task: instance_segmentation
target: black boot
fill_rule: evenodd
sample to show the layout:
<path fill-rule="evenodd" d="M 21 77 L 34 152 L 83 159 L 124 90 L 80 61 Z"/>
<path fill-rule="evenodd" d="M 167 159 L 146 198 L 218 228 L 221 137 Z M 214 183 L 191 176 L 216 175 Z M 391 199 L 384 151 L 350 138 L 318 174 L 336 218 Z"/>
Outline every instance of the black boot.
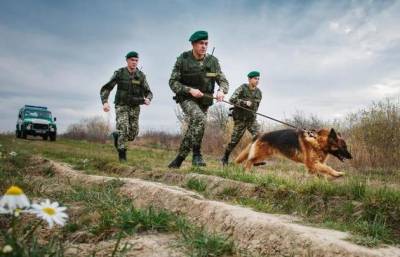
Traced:
<path fill-rule="evenodd" d="M 200 149 L 200 146 L 193 146 L 193 152 L 192 165 L 195 166 L 206 166 L 206 164 L 202 157 Z"/>
<path fill-rule="evenodd" d="M 168 166 L 168 168 L 173 168 L 177 169 L 180 168 L 181 165 L 185 158 L 182 158 L 184 157 L 178 155 Z"/>
<path fill-rule="evenodd" d="M 126 149 L 118 149 L 119 161 L 121 162 L 125 162 L 127 161 L 126 154 Z"/>
<path fill-rule="evenodd" d="M 118 132 L 114 131 L 116 132 L 113 132 L 112 134 L 114 141 L 114 145 L 117 150 L 118 148 L 118 139 L 119 135 Z"/>
<path fill-rule="evenodd" d="M 229 157 L 231 152 L 226 150 L 223 157 L 222 156 L 221 161 L 223 166 L 228 165 L 229 161 Z"/>

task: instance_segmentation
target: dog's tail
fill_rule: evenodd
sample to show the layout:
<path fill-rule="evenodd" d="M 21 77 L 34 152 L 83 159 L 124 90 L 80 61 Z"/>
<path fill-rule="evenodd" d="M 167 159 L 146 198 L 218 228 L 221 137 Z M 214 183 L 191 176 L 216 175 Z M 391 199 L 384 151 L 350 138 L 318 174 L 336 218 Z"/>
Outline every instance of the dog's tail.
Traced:
<path fill-rule="evenodd" d="M 241 153 L 236 157 L 235 162 L 236 163 L 238 164 L 241 163 L 247 159 L 248 159 L 248 158 L 250 151 L 251 148 L 254 142 L 252 142 L 247 145 L 245 149 L 243 149 Z"/>

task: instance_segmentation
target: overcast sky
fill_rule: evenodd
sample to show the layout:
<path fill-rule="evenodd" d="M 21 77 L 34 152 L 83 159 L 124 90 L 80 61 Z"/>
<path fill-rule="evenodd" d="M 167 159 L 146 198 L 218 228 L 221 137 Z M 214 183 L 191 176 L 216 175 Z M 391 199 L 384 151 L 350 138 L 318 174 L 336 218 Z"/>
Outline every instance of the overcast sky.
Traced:
<path fill-rule="evenodd" d="M 0 101 L 2 109 L 0 113 L 0 131 L 14 131 L 18 109 L 25 104 L 47 105 L 58 120 L 61 132 L 70 124 L 85 118 L 100 115 L 114 123 L 115 115 L 103 113 L 99 96 L 100 87 L 106 83 L 116 69 L 126 65 L 124 55 L 131 50 L 139 51 L 141 68 L 146 74 L 154 96 L 153 104 L 142 108 L 140 125 L 142 131 L 149 129 L 176 131 L 175 103 L 168 82 L 172 67 L 178 54 L 191 48 L 188 38 L 195 30 L 208 30 L 210 51 L 216 46 L 214 54 L 219 60 L 223 71 L 230 83 L 229 97 L 240 84 L 247 81 L 246 73 L 258 69 L 261 73 L 260 87 L 263 92 L 263 101 L 258 111 L 277 118 L 288 117 L 298 110 L 314 114 L 323 119 L 340 118 L 377 100 L 387 97 L 400 97 L 400 1 L 184 1 L 20 1 L 0 1 Z"/>

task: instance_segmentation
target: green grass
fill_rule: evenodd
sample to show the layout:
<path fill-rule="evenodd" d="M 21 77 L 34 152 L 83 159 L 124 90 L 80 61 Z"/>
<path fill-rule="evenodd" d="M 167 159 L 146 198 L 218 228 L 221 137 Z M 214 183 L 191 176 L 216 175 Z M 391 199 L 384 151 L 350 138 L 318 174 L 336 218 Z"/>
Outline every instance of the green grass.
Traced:
<path fill-rule="evenodd" d="M 202 174 L 212 175 L 257 185 L 260 193 L 257 198 L 244 198 L 235 189 L 227 188 L 219 195 L 214 197 L 224 199 L 265 212 L 271 213 L 294 214 L 303 218 L 305 223 L 352 232 L 352 238 L 355 242 L 369 246 L 377 245 L 381 243 L 400 244 L 400 192 L 396 174 L 391 181 L 384 173 L 362 175 L 359 171 L 356 175 L 349 175 L 338 181 L 332 182 L 316 178 L 304 178 L 306 173 L 303 166 L 295 166 L 289 162 L 278 160 L 275 165 L 268 166 L 269 173 L 265 174 L 244 172 L 240 166 L 231 165 L 223 169 L 217 166 L 215 161 L 211 160 L 206 168 L 196 168 L 186 167 L 173 172 L 184 173 L 194 172 Z M 15 150 L 19 153 L 16 160 L 16 166 L 20 165 L 17 159 L 22 158 L 23 154 L 37 153 L 53 159 L 69 163 L 76 167 L 91 173 L 104 173 L 115 176 L 129 166 L 142 172 L 155 171 L 159 172 L 168 171 L 165 167 L 174 156 L 173 152 L 156 149 L 136 147 L 128 152 L 128 162 L 125 166 L 118 163 L 115 151 L 111 144 L 99 144 L 82 141 L 66 140 L 62 139 L 56 142 L 47 142 L 31 140 L 15 140 L 6 136 L 0 136 L 0 142 L 8 151 Z M 191 179 L 185 184 L 188 188 L 201 193 L 206 192 L 207 186 L 206 182 L 199 179 Z M 386 182 L 391 182 L 391 186 L 386 186 Z M 371 183 L 370 178 L 376 179 Z M 53 173 L 48 171 L 49 177 Z M 116 171 L 110 174 L 110 170 Z"/>
<path fill-rule="evenodd" d="M 79 201 L 83 201 L 87 203 L 88 211 L 96 211 L 100 213 L 100 217 L 98 222 L 90 228 L 91 232 L 97 234 L 105 233 L 109 235 L 113 231 L 116 233 L 115 229 L 128 235 L 140 232 L 148 231 L 167 232 L 179 232 L 182 244 L 187 249 L 191 256 L 196 257 L 219 256 L 233 253 L 233 243 L 225 237 L 215 234 L 211 234 L 200 228 L 188 223 L 186 219 L 162 210 L 157 210 L 152 207 L 144 209 L 138 209 L 133 206 L 130 200 L 124 198 L 118 195 L 117 189 L 121 186 L 121 182 L 116 180 L 100 186 L 84 187 L 74 187 L 74 193 L 68 195 L 68 200 Z"/>
<path fill-rule="evenodd" d="M 386 187 L 372 188 L 367 187 L 365 180 L 349 179 L 341 184 L 337 184 L 318 179 L 312 180 L 302 183 L 295 183 L 270 175 L 264 176 L 250 175 L 238 170 L 233 172 L 219 171 L 207 171 L 202 173 L 211 174 L 216 174 L 220 176 L 236 180 L 257 184 L 262 190 L 258 198 L 246 198 L 238 196 L 234 197 L 234 201 L 245 206 L 251 207 L 261 212 L 294 214 L 303 217 L 305 221 L 313 224 L 352 232 L 357 237 L 353 237 L 357 243 L 369 246 L 375 246 L 380 243 L 395 244 L 400 243 L 399 235 L 400 231 L 400 191 Z M 360 241 L 359 238 L 368 238 Z M 330 221 L 328 227 L 326 221 Z"/>
<path fill-rule="evenodd" d="M 131 200 L 119 196 L 118 189 L 123 183 L 117 180 L 114 180 L 98 186 L 93 186 L 89 187 L 73 186 L 73 190 L 71 193 L 61 196 L 61 200 L 69 202 L 85 202 L 85 213 L 98 213 L 98 221 L 94 224 L 81 224 L 87 225 L 87 229 L 94 234 L 103 234 L 109 237 L 113 237 L 117 231 L 130 235 L 140 232 L 149 231 L 165 232 L 176 231 L 174 222 L 175 218 L 173 215 L 161 210 L 158 211 L 152 208 L 144 209 L 138 209 L 133 206 Z"/>
<path fill-rule="evenodd" d="M 181 235 L 181 240 L 187 249 L 188 256 L 193 257 L 204 257 L 221 256 L 225 256 L 229 254 L 233 254 L 234 250 L 234 246 L 232 242 L 225 237 L 215 234 L 210 234 L 201 229 L 189 224 L 185 219 L 177 219 L 177 227 Z"/>
<path fill-rule="evenodd" d="M 201 180 L 194 178 L 190 178 L 187 182 L 186 186 L 190 189 L 199 192 L 204 192 L 207 186 L 206 183 Z"/>
<path fill-rule="evenodd" d="M 224 188 L 222 192 L 218 194 L 217 198 L 218 197 L 223 198 L 232 198 L 240 196 L 240 193 L 238 189 L 234 187 L 228 187 Z"/>
<path fill-rule="evenodd" d="M 187 251 L 188 256 L 198 257 L 215 256 L 225 256 L 234 252 L 233 242 L 222 236 L 207 232 L 202 228 L 192 225 L 184 218 L 161 209 L 156 209 L 152 207 L 140 209 L 133 206 L 132 201 L 119 195 L 119 189 L 124 183 L 116 179 L 101 185 L 91 186 L 82 186 L 70 185 L 64 189 L 53 192 L 50 196 L 37 189 L 38 185 L 31 179 L 36 176 L 43 179 L 47 187 L 55 187 L 58 182 L 54 177 L 54 171 L 47 166 L 35 167 L 34 174 L 27 174 L 31 167 L 31 155 L 22 151 L 14 157 L 8 156 L 0 159 L 0 187 L 3 192 L 13 183 L 22 187 L 27 195 L 42 198 L 50 197 L 66 206 L 80 206 L 81 210 L 85 215 L 72 216 L 62 230 L 61 235 L 56 241 L 51 241 L 44 245 L 35 241 L 27 247 L 18 249 L 13 245 L 15 252 L 21 255 L 21 251 L 29 250 L 29 256 L 42 256 L 54 253 L 58 256 L 63 256 L 63 243 L 69 234 L 79 231 L 87 231 L 96 236 L 96 240 L 117 239 L 117 246 L 121 238 L 131 235 L 148 231 L 163 233 L 177 233 L 179 237 L 179 245 L 183 246 L 183 250 Z M 0 225 L 4 218 L 0 216 Z M 6 146 L 2 151 L 9 150 Z M 5 242 L 12 242 L 6 238 Z"/>

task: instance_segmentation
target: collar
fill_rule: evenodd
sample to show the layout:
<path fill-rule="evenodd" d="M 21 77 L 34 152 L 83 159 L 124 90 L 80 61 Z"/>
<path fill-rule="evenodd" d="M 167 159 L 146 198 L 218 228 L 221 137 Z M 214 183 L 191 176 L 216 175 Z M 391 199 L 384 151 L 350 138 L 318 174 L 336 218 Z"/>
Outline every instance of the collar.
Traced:
<path fill-rule="evenodd" d="M 207 55 L 207 52 L 202 59 L 197 59 L 194 54 L 193 52 L 193 48 L 190 52 L 191 52 L 191 57 L 195 60 L 200 62 L 205 60 L 205 59 Z"/>
<path fill-rule="evenodd" d="M 125 67 L 128 73 L 132 75 L 136 73 L 138 69 L 137 68 L 131 72 L 129 71 L 128 67 Z"/>
<path fill-rule="evenodd" d="M 248 90 L 255 91 L 257 89 L 257 85 L 256 87 L 251 87 L 249 83 L 246 83 L 246 86 L 250 89 Z"/>

